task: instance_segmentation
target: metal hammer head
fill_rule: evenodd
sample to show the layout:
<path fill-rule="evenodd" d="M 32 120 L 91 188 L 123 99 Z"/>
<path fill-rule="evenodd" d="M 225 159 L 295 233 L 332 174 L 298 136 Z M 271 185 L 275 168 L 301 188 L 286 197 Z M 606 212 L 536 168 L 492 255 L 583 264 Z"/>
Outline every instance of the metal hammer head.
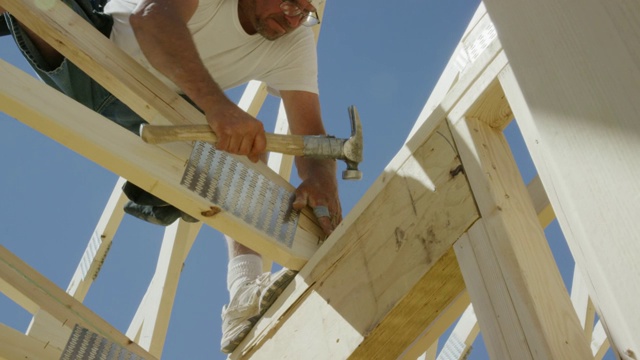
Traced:
<path fill-rule="evenodd" d="M 362 172 L 358 168 L 359 163 L 363 160 L 363 140 L 362 125 L 356 107 L 352 104 L 348 109 L 351 126 L 351 137 L 344 142 L 343 149 L 343 153 L 344 159 L 347 165 L 347 169 L 342 174 L 342 178 L 346 180 L 360 180 L 362 177 Z"/>

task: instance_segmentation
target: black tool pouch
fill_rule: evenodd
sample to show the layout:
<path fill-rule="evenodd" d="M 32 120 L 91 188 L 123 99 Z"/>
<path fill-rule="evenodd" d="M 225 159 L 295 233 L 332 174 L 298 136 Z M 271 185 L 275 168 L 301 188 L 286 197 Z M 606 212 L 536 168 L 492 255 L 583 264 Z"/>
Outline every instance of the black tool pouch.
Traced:
<path fill-rule="evenodd" d="M 124 194 L 126 195 L 128 199 L 139 205 L 158 206 L 166 206 L 170 204 L 161 199 L 156 197 L 140 188 L 132 183 L 127 181 L 122 188 Z"/>
<path fill-rule="evenodd" d="M 10 31 L 6 20 L 4 15 L 0 15 L 0 36 L 10 35 Z"/>

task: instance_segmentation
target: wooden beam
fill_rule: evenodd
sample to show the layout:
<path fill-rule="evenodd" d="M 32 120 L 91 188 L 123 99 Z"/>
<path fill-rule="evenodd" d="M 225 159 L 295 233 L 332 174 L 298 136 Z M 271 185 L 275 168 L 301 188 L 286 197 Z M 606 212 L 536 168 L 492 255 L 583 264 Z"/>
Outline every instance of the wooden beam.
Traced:
<path fill-rule="evenodd" d="M 584 330 L 587 341 L 591 342 L 595 318 L 595 308 L 589 297 L 586 286 L 578 268 L 574 266 L 574 271 L 571 289 L 571 300 L 578 316 L 580 323 Z"/>
<path fill-rule="evenodd" d="M 305 336 L 302 330 L 310 328 L 306 323 L 310 319 L 302 317 L 306 308 L 323 304 L 322 296 L 318 297 L 317 286 L 321 287 L 320 294 L 330 291 L 325 277 L 340 282 L 340 278 L 359 278 L 346 268 L 336 274 L 334 268 L 347 261 L 349 252 L 358 251 L 355 239 L 362 238 L 353 228 L 375 226 L 371 222 L 378 222 L 377 226 L 384 227 L 380 232 L 371 232 L 371 247 L 380 242 L 380 238 L 388 237 L 392 243 L 396 237 L 395 228 L 401 230 L 396 234 L 403 234 L 404 226 L 399 226 L 400 221 L 407 221 L 403 216 L 403 211 L 412 211 L 414 203 L 407 202 L 406 207 L 387 215 L 374 216 L 372 202 L 383 201 L 379 211 L 384 211 L 387 200 L 378 200 L 392 195 L 392 186 L 410 169 L 418 170 L 419 176 L 410 176 L 421 179 L 422 186 L 433 188 L 431 177 L 423 175 L 444 165 L 427 165 L 432 155 L 417 155 L 424 151 L 428 141 L 435 141 L 433 137 L 449 134 L 436 129 L 453 109 L 463 112 L 474 104 L 474 99 L 467 101 L 466 97 L 481 94 L 492 81 L 485 81 L 486 78 L 494 79 L 507 63 L 499 42 L 495 39 L 456 82 L 439 105 L 429 115 L 425 109 L 417 121 L 417 125 L 412 131 L 412 135 L 363 198 L 351 211 L 336 231 L 323 245 L 300 273 L 293 283 L 258 323 L 242 345 L 241 344 L 231 358 L 241 358 L 246 356 L 263 357 L 282 357 L 276 350 L 274 337 L 287 344 L 281 348 L 293 350 L 290 344 L 294 336 Z M 350 340 L 345 343 L 346 337 L 341 337 L 340 346 L 336 348 L 335 339 L 330 340 L 325 336 L 319 336 L 318 347 L 324 342 L 343 357 L 348 357 L 368 333 L 364 330 L 360 334 L 336 314 L 318 314 L 337 319 L 323 322 L 337 324 L 331 330 L 341 334 L 345 332 Z M 400 354 L 437 317 L 431 312 L 446 309 L 446 303 L 424 305 L 423 311 L 415 311 L 416 319 L 426 316 L 422 325 L 411 334 L 387 334 L 389 338 L 402 337 L 403 344 L 396 343 L 381 350 Z M 458 279 L 457 270 L 447 269 L 450 252 L 433 266 L 436 270 L 425 273 L 420 283 L 436 286 L 441 279 L 435 275 L 440 271 Z M 370 351 L 375 352 L 384 342 L 369 341 L 360 345 L 353 357 L 358 357 Z M 411 301 L 425 295 L 417 285 L 410 290 L 408 288 L 398 292 L 407 294 L 406 299 Z M 448 284 L 456 288 L 449 293 L 443 289 L 438 292 L 449 299 L 457 299 L 461 291 L 450 279 Z M 393 329 L 392 325 L 379 326 L 381 319 L 372 315 L 365 314 L 358 317 L 369 317 L 372 329 L 377 323 L 379 329 Z M 463 226 L 454 231 L 456 239 L 464 233 Z M 444 213 L 448 216 L 454 212 L 440 211 L 432 220 L 436 219 Z M 456 221 L 461 222 L 465 215 L 452 216 Z M 411 256 L 419 256 L 419 253 L 407 255 L 407 263 L 411 263 Z M 397 190 L 393 201 L 406 190 Z M 315 308 L 307 310 L 308 315 L 318 313 Z M 429 209 L 415 208 L 421 214 Z M 316 338 L 319 334 L 309 334 L 310 338 Z M 326 257 L 330 252 L 335 260 Z M 370 262 L 365 252 L 364 261 Z M 394 316 L 388 316 L 389 324 Z M 452 174 L 462 174 L 455 170 Z M 368 339 L 378 339 L 369 335 Z M 393 228 L 394 234 L 388 234 Z M 413 165 L 417 160 L 420 165 Z M 386 219 L 382 224 L 379 219 Z M 324 274 L 330 270 L 332 274 Z"/>
<path fill-rule="evenodd" d="M 51 2 L 45 7 L 34 0 L 0 0 L 0 4 L 23 24 L 34 32 L 99 83 L 148 122 L 156 124 L 175 124 L 206 123 L 204 115 L 168 87 L 114 44 L 64 3 L 59 1 Z"/>
<path fill-rule="evenodd" d="M 117 182 L 99 220 L 67 289 L 67 293 L 79 301 L 83 301 L 90 287 L 98 275 L 110 248 L 115 234 L 124 215 L 123 206 L 127 199 L 121 191 L 125 180 L 121 177 Z M 63 350 L 71 333 L 71 329 L 66 329 L 53 317 L 44 311 L 38 310 L 35 314 L 28 328 L 27 334 L 46 343 L 50 346 Z"/>
<path fill-rule="evenodd" d="M 542 228 L 546 228 L 555 218 L 555 214 L 551 205 L 549 199 L 538 174 L 536 175 L 527 186 L 527 190 L 530 196 L 540 224 L 541 224 Z"/>
<path fill-rule="evenodd" d="M 50 346 L 46 343 L 24 334 L 21 332 L 0 323 L 0 360 L 28 359 L 51 360 L 56 360 L 60 358 L 62 351 Z"/>
<path fill-rule="evenodd" d="M 437 353 L 438 347 L 438 341 L 436 340 L 424 353 L 417 358 L 417 360 L 436 360 Z"/>
<path fill-rule="evenodd" d="M 266 98 L 267 94 L 267 87 L 265 83 L 253 80 L 249 82 L 246 86 L 242 96 L 238 103 L 238 107 L 239 107 L 256 118 Z"/>
<path fill-rule="evenodd" d="M 523 330 L 519 324 L 512 324 L 513 320 L 518 318 L 513 305 L 505 296 L 505 288 L 504 283 L 493 281 L 491 277 L 498 276 L 499 271 L 493 268 L 494 274 L 488 275 L 486 281 L 480 266 L 484 262 L 485 269 L 488 265 L 486 259 L 477 259 L 472 239 L 476 242 L 480 241 L 488 241 L 485 229 L 482 223 L 478 222 L 460 239 L 456 243 L 454 247 L 462 271 L 466 274 L 467 288 L 474 294 L 473 302 L 475 307 L 479 309 L 477 316 L 479 322 L 483 322 L 483 339 L 491 359 L 508 359 L 515 358 L 513 353 L 518 353 L 518 359 L 528 359 L 532 358 L 525 341 Z M 494 292 L 500 292 L 495 296 L 490 296 Z M 502 331 L 501 327 L 510 327 Z M 495 324 L 499 321 L 505 325 Z M 493 267 L 497 267 L 494 262 Z"/>
<path fill-rule="evenodd" d="M 446 309 L 441 309 L 440 314 L 436 320 L 430 323 L 428 327 L 405 349 L 401 355 L 396 358 L 399 360 L 414 360 L 438 343 L 438 338 L 450 328 L 454 323 L 464 312 L 470 305 L 470 299 L 467 291 L 463 291 Z"/>
<path fill-rule="evenodd" d="M 468 355 L 471 350 L 474 341 L 479 333 L 479 329 L 473 306 L 469 305 L 461 317 L 445 343 L 436 360 L 462 360 Z"/>
<path fill-rule="evenodd" d="M 163 124 L 205 123 L 204 115 L 167 87 L 61 2 L 55 2 L 47 9 L 37 6 L 36 1 L 0 0 L 1 5 L 72 61 L 149 122 Z M 214 227 L 247 246 L 292 269 L 299 269 L 317 248 L 319 241 L 324 235 L 311 211 L 307 208 L 300 216 L 298 231 L 291 249 L 278 243 L 279 239 L 268 237 L 258 229 L 249 228 L 246 223 L 239 219 L 217 223 Z M 154 194 L 193 216 L 202 220 L 201 213 L 209 210 L 210 204 L 203 206 L 183 205 L 185 199 L 177 200 L 165 192 L 153 175 L 146 173 L 141 178 L 114 171 L 150 193 Z M 182 143 L 163 146 L 165 154 L 163 158 L 171 157 L 176 160 L 171 164 L 159 164 L 172 178 L 171 182 L 177 185 L 191 150 L 190 144 Z M 264 164 L 253 164 L 244 157 L 236 157 L 247 166 L 259 172 L 273 182 L 292 190 L 292 186 Z M 12 115 L 50 137 L 58 136 L 46 127 L 38 126 L 23 116 Z M 228 220 L 235 217 L 224 211 L 216 216 Z M 87 132 L 77 134 L 77 141 L 86 141 Z M 4 103 L 1 109 L 10 114 L 18 114 L 17 109 L 5 109 Z M 48 109 L 49 114 L 61 110 L 59 105 Z M 5 96 L 13 96 L 16 90 L 7 88 Z M 89 158 L 108 168 L 101 158 Z M 86 156 L 86 152 L 76 146 L 74 150 Z M 29 91 L 43 89 L 34 85 Z M 20 106 L 31 106 L 26 100 Z M 120 136 L 114 135 L 113 142 Z M 70 118 L 77 119 L 77 115 Z"/>
<path fill-rule="evenodd" d="M 456 244 L 456 252 L 490 355 L 495 359 L 510 358 L 589 359 L 591 353 L 541 228 L 521 177 L 502 132 L 480 121 L 463 118 L 452 120 L 454 138 L 483 220 L 469 230 L 469 238 Z"/>
<path fill-rule="evenodd" d="M 23 308 L 28 312 L 32 314 L 36 314 L 39 309 L 38 305 L 30 299 L 19 292 L 3 279 L 0 276 L 0 291 L 8 298 Z"/>
<path fill-rule="evenodd" d="M 486 0 L 485 4 L 495 24 L 513 70 L 500 78 L 537 169 L 544 184 L 570 249 L 589 289 L 589 293 L 608 331 L 612 346 L 619 357 L 640 357 L 640 314 L 637 301 L 640 296 L 640 263 L 636 260 L 640 254 L 640 222 L 636 221 L 640 210 L 639 192 L 640 164 L 639 120 L 640 108 L 640 3 L 634 0 L 588 1 L 571 1 Z"/>
<path fill-rule="evenodd" d="M 438 319 L 445 319 L 451 315 L 458 316 L 461 309 L 466 306 L 464 312 L 458 321 L 453 331 L 457 335 L 456 339 L 450 336 L 440 352 L 440 356 L 444 359 L 462 358 L 470 351 L 471 346 L 479 332 L 477 324 L 477 319 L 474 311 L 467 294 L 465 291 L 466 296 L 462 297 L 453 304 L 446 309 Z M 398 359 L 413 359 L 419 354 L 426 351 L 435 342 L 437 342 L 437 337 L 453 323 L 439 320 L 430 325 L 409 347 Z M 536 176 L 527 186 L 527 191 L 533 202 L 540 224 L 544 229 L 554 217 L 549 218 L 549 214 L 554 215 L 541 183 Z M 438 326 L 444 326 L 444 329 L 439 328 Z M 449 309 L 454 309 L 457 311 L 449 311 Z"/>
<path fill-rule="evenodd" d="M 426 137 L 423 142 L 412 141 L 413 151 L 398 155 L 305 267 L 256 327 L 245 342 L 233 353 L 232 358 L 272 359 L 303 354 L 322 353 L 333 358 L 397 357 L 438 315 L 441 310 L 458 298 L 463 290 L 451 245 L 478 217 L 464 174 L 458 171 L 457 155 L 450 143 L 451 139 L 442 114 L 434 115 L 431 132 L 423 125 L 417 135 Z"/>
<path fill-rule="evenodd" d="M 290 179 L 293 166 L 294 156 L 278 153 L 271 153 L 270 152 L 267 165 L 285 179 Z M 278 134 L 290 134 L 288 120 L 284 107 L 283 101 L 280 101 L 274 132 Z"/>
<path fill-rule="evenodd" d="M 211 204 L 180 184 L 190 147 L 185 144 L 172 144 L 165 148 L 143 143 L 139 138 L 110 121 L 3 61 L 0 61 L 0 106 L 3 111 L 66 146 L 155 194 L 162 194 L 166 200 L 211 226 L 247 245 L 284 266 L 298 270 L 317 249 L 321 231 L 310 211 L 302 211 L 295 240 L 290 248 L 276 239 L 247 226 L 245 222 L 224 211 L 210 217 L 205 215 Z M 277 175 L 279 185 L 293 191 L 293 186 Z M 249 163 L 244 157 L 238 160 Z M 175 155 L 183 150 L 182 156 Z M 166 152 L 168 147 L 174 152 Z M 265 164 L 260 165 L 269 171 Z"/>
<path fill-rule="evenodd" d="M 35 313 L 27 329 L 26 334 L 31 337 L 47 344 L 47 346 L 62 352 L 64 349 L 72 333 L 72 329 L 68 327 L 64 326 L 63 322 L 58 319 L 41 308 L 39 311 Z"/>
<path fill-rule="evenodd" d="M 143 358 L 150 360 L 154 358 L 137 344 L 133 342 L 108 323 L 65 292 L 25 263 L 5 248 L 0 245 L 0 277 L 16 290 L 33 301 L 42 309 L 50 314 L 67 328 L 72 328 L 76 323 L 104 337 L 110 341 Z"/>
<path fill-rule="evenodd" d="M 599 320 L 594 327 L 591 343 L 591 347 L 595 360 L 599 360 L 603 358 L 610 346 L 609 340 L 602 324 Z"/>
<path fill-rule="evenodd" d="M 97 277 L 110 248 L 114 237 L 124 215 L 123 207 L 128 200 L 121 190 L 126 180 L 120 177 L 117 181 L 100 218 L 84 253 L 68 287 L 66 291 L 76 299 L 82 302 L 93 282 Z"/>
<path fill-rule="evenodd" d="M 161 358 L 174 301 L 182 268 L 202 224 L 191 224 L 180 220 L 166 228 L 155 272 L 147 290 L 125 335 L 133 339 L 138 338 L 138 344 L 157 358 Z"/>

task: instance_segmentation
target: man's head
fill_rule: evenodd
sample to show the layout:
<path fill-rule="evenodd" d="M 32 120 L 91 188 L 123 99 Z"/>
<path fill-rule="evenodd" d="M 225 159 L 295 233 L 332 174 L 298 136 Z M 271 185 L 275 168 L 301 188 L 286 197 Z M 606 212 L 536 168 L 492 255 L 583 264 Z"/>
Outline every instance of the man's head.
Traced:
<path fill-rule="evenodd" d="M 239 10 L 240 20 L 245 30 L 251 34 L 258 33 L 269 40 L 274 40 L 291 32 L 300 26 L 312 26 L 319 23 L 317 10 L 309 0 L 239 0 Z"/>

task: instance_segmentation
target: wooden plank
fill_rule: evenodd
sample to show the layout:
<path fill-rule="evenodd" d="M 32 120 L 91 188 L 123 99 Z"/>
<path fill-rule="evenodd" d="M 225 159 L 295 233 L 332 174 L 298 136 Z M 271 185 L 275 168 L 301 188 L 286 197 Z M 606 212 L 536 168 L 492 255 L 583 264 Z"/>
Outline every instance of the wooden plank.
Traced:
<path fill-rule="evenodd" d="M 56 360 L 60 358 L 62 352 L 50 346 L 46 343 L 24 334 L 21 332 L 0 323 L 0 360 L 28 359 L 51 360 Z"/>
<path fill-rule="evenodd" d="M 479 332 L 476 317 L 467 295 L 463 297 L 465 301 L 456 300 L 456 304 L 467 307 L 453 330 L 463 342 L 456 341 L 451 336 L 443 346 L 439 356 L 449 356 L 445 359 L 454 358 L 461 358 L 466 355 Z M 436 341 L 438 336 L 451 325 L 451 323 L 438 321 L 431 324 L 409 347 L 398 359 L 413 359 L 419 354 L 427 350 L 428 347 Z M 543 228 L 547 226 L 553 219 L 554 215 L 543 187 L 537 176 L 527 186 L 527 190 L 531 198 L 538 216 L 538 220 Z M 446 318 L 450 313 L 459 314 L 460 308 L 451 304 L 439 319 Z M 458 310 L 454 312 L 447 311 L 450 309 Z M 435 327 L 444 326 L 444 329 Z M 463 238 L 468 235 L 464 234 Z M 460 346 L 464 344 L 464 348 Z"/>
<path fill-rule="evenodd" d="M 473 256 L 466 256 L 460 263 L 470 295 L 478 316 L 483 335 L 494 358 L 519 358 L 587 359 L 591 357 L 591 353 L 541 228 L 515 162 L 502 132 L 480 121 L 465 118 L 452 120 L 452 132 L 482 218 L 482 230 L 478 236 L 469 232 L 471 247 L 456 248 L 457 256 L 463 251 L 472 251 L 476 259 L 477 269 L 466 267 L 473 264 Z M 496 311 L 510 310 L 506 316 L 481 317 L 492 308 Z M 484 283 L 478 282 L 480 276 Z"/>
<path fill-rule="evenodd" d="M 446 309 L 441 309 L 440 314 L 436 320 L 430 323 L 428 327 L 405 349 L 401 355 L 396 358 L 399 360 L 414 360 L 438 343 L 438 338 L 452 326 L 455 321 L 459 318 L 470 305 L 470 299 L 467 291 L 463 291 Z M 430 296 L 428 293 L 424 296 Z"/>
<path fill-rule="evenodd" d="M 204 116 L 194 107 L 127 55 L 112 42 L 100 33 L 62 2 L 52 2 L 45 7 L 39 6 L 36 0 L 0 0 L 0 5 L 52 46 L 98 82 L 148 122 L 156 124 L 175 124 L 206 123 Z"/>
<path fill-rule="evenodd" d="M 107 255 L 116 232 L 124 215 L 123 206 L 128 200 L 121 190 L 126 180 L 120 177 L 116 183 L 110 197 L 96 226 L 91 239 L 67 289 L 67 293 L 71 295 L 76 299 L 82 302 L 94 280 L 95 280 Z"/>
<path fill-rule="evenodd" d="M 555 214 L 551 205 L 548 197 L 538 174 L 536 175 L 527 186 L 527 188 L 539 221 L 542 227 L 545 228 L 555 219 Z"/>
<path fill-rule="evenodd" d="M 270 153 L 267 164 L 272 169 L 285 179 L 290 179 L 293 167 L 294 157 L 290 155 L 278 153 Z M 288 120 L 282 101 L 280 101 L 274 132 L 278 134 L 290 134 Z"/>
<path fill-rule="evenodd" d="M 438 341 L 436 340 L 422 355 L 417 358 L 417 360 L 436 360 L 438 345 Z"/>
<path fill-rule="evenodd" d="M 35 313 L 27 329 L 26 334 L 31 337 L 47 344 L 47 346 L 56 349 L 61 352 L 63 351 L 72 333 L 72 329 L 66 326 L 59 320 L 44 310 L 41 309 Z"/>
<path fill-rule="evenodd" d="M 491 277 L 501 276 L 495 268 L 495 262 L 491 263 L 484 261 L 485 273 L 488 271 L 487 265 L 494 265 L 493 274 L 485 274 L 480 269 L 480 263 L 485 259 L 478 259 L 472 244 L 472 239 L 485 238 L 481 240 L 487 241 L 484 226 L 480 220 L 467 233 L 457 241 L 454 247 L 461 269 L 465 274 L 465 280 L 467 284 L 467 290 L 473 292 L 473 304 L 479 311 L 476 315 L 479 321 L 485 322 L 482 329 L 484 342 L 491 359 L 512 359 L 510 348 L 517 352 L 517 347 L 524 347 L 520 339 L 524 339 L 523 330 L 518 326 L 514 326 L 508 331 L 502 332 L 499 325 L 494 323 L 498 321 L 506 322 L 506 326 L 516 317 L 513 305 L 505 297 L 495 296 L 493 300 L 490 292 L 495 291 L 505 292 L 504 282 L 491 281 Z M 532 357 L 526 349 L 517 357 L 524 360 Z M 500 302 L 494 305 L 493 301 Z"/>
<path fill-rule="evenodd" d="M 473 306 L 469 305 L 461 317 L 445 343 L 436 360 L 464 360 L 471 350 L 472 345 L 479 332 L 479 329 Z"/>
<path fill-rule="evenodd" d="M 478 218 L 464 175 L 458 171 L 457 155 L 450 143 L 449 131 L 440 116 L 440 126 L 433 125 L 431 133 L 420 146 L 413 142 L 416 147 L 412 153 L 403 157 L 398 155 L 331 236 L 257 325 L 246 341 L 233 353 L 232 358 L 273 359 L 312 353 L 328 359 L 345 358 L 397 357 L 425 327 L 436 319 L 439 312 L 458 297 L 463 290 L 451 245 Z"/>
<path fill-rule="evenodd" d="M 267 87 L 265 83 L 253 80 L 249 82 L 246 86 L 242 96 L 238 103 L 238 107 L 239 107 L 256 118 L 266 98 L 267 94 Z"/>
<path fill-rule="evenodd" d="M 591 344 L 591 348 L 594 355 L 595 360 L 599 360 L 603 358 L 610 346 L 609 340 L 602 324 L 599 320 L 594 328 L 592 336 Z"/>
<path fill-rule="evenodd" d="M 41 308 L 69 328 L 78 324 L 104 337 L 108 340 L 145 359 L 156 359 L 137 344 L 133 342 L 103 319 L 58 287 L 52 282 L 29 266 L 5 248 L 0 245 L 0 277 L 19 292 L 33 301 Z"/>
<path fill-rule="evenodd" d="M 567 1 L 487 0 L 485 4 L 496 26 L 512 69 L 500 78 L 537 169 L 544 184 L 570 249 L 589 288 L 589 293 L 608 331 L 609 337 L 618 356 L 638 357 L 640 353 L 640 313 L 637 302 L 640 297 L 640 264 L 637 260 L 640 250 L 640 223 L 636 220 L 640 211 L 640 202 L 637 196 L 640 192 L 640 143 L 637 136 L 640 132 L 640 101 L 640 2 L 634 0 L 588 1 L 571 0 Z"/>
<path fill-rule="evenodd" d="M 471 107 L 475 101 L 464 99 L 470 94 L 482 93 L 498 74 L 506 65 L 506 58 L 502 52 L 498 40 L 492 42 L 476 61 L 467 68 L 464 74 L 453 86 L 439 105 L 428 116 L 423 112 L 417 121 L 420 125 L 412 130 L 413 135 L 399 151 L 367 193 L 354 207 L 339 227 L 310 260 L 293 283 L 254 328 L 243 344 L 240 345 L 232 357 L 240 358 L 246 355 L 280 357 L 271 340 L 275 336 L 283 336 L 290 342 L 293 336 L 302 334 L 297 327 L 300 321 L 305 322 L 310 319 L 301 320 L 297 318 L 291 321 L 292 328 L 284 328 L 282 317 L 290 317 L 293 310 L 299 314 L 305 312 L 297 310 L 301 302 L 310 307 L 315 300 L 322 304 L 322 300 L 314 297 L 315 292 L 313 287 L 318 285 L 317 279 L 325 272 L 332 268 L 332 262 L 326 258 L 330 254 L 340 260 L 342 252 L 353 251 L 354 234 L 348 233 L 349 239 L 342 239 L 347 228 L 355 227 L 356 222 L 361 221 L 368 225 L 369 213 L 373 211 L 371 204 L 376 198 L 390 192 L 386 188 L 392 186 L 388 179 L 397 179 L 398 173 L 403 174 L 401 170 L 415 161 L 416 154 L 424 148 L 426 142 L 435 134 L 440 134 L 436 129 L 454 108 L 461 112 Z M 363 340 L 363 336 L 351 333 L 353 344 L 342 345 L 334 350 L 344 357 L 350 356 L 350 350 Z M 386 228 L 391 229 L 402 217 L 397 212 L 383 223 Z M 406 290 L 408 300 L 420 296 L 419 287 L 415 286 L 412 291 Z M 438 271 L 425 275 L 422 281 L 437 283 L 440 279 L 434 276 Z M 412 335 L 405 335 L 403 341 L 414 338 L 433 321 L 426 321 L 421 330 Z M 446 307 L 443 303 L 439 309 L 435 303 L 426 307 L 425 311 L 441 311 Z M 396 348 L 389 346 L 390 351 L 397 351 L 398 355 L 410 344 L 406 343 Z M 424 186 L 433 187 L 429 178 L 419 175 Z M 339 325 L 345 321 L 336 319 L 335 331 L 346 331 Z M 435 268 L 441 267 L 447 272 L 454 274 L 441 263 L 436 263 Z M 424 166 L 418 173 L 433 169 L 433 166 Z M 374 233 L 377 237 L 392 236 L 381 232 Z M 442 294 L 454 299 L 461 294 Z M 456 222 L 461 220 L 462 215 L 455 215 Z M 328 340 L 333 350 L 336 345 Z M 458 237 L 465 232 L 460 230 Z M 315 338 L 318 334 L 308 335 Z M 422 165 L 412 167 L 420 169 Z M 313 274 L 311 281 L 308 274 Z M 432 316 L 419 313 L 422 316 Z M 308 312 L 314 313 L 315 309 Z"/>
<path fill-rule="evenodd" d="M 93 233 L 91 238 L 67 289 L 67 293 L 79 301 L 83 301 L 90 287 L 98 275 L 104 261 L 111 246 L 113 238 L 124 215 L 123 206 L 127 199 L 121 191 L 125 180 L 121 177 L 117 182 Z M 40 310 L 35 313 L 27 331 L 27 334 L 48 344 L 48 346 L 64 349 L 71 333 L 70 329 L 62 329 L 62 324 L 53 317 L 44 311 Z"/>
<path fill-rule="evenodd" d="M 55 2 L 47 9 L 37 6 L 36 1 L 0 0 L 0 4 L 39 35 L 119 98 L 150 123 L 163 124 L 205 123 L 204 115 L 158 80 L 61 2 Z M 307 208 L 302 214 L 293 247 L 301 243 L 299 248 L 302 252 L 279 245 L 277 239 L 267 237 L 257 229 L 249 229 L 245 223 L 237 219 L 217 229 L 259 252 L 264 253 L 282 265 L 294 269 L 300 268 L 317 248 L 317 244 L 324 235 L 311 211 Z M 154 179 L 147 176 L 136 179 L 115 171 L 145 190 L 173 204 L 196 218 L 201 218 L 200 213 L 209 210 L 209 206 L 195 210 L 193 206 L 183 206 L 157 187 Z M 185 162 L 189 155 L 191 148 L 187 143 L 162 146 L 165 151 L 177 160 L 171 168 L 172 176 L 176 180 L 183 172 Z M 263 174 L 272 181 L 293 190 L 291 185 L 264 164 L 253 164 L 244 157 L 236 157 L 248 166 Z M 35 126 L 22 116 L 11 115 L 49 136 L 55 136 L 48 128 Z M 48 112 L 59 111 L 61 106 L 50 107 Z M 91 159 L 104 166 L 100 158 Z M 223 217 L 232 218 L 230 214 L 224 212 Z M 76 147 L 75 150 L 84 155 L 86 153 Z M 10 113 L 5 107 L 3 103 L 2 111 Z M 80 135 L 78 141 L 87 140 Z M 8 89 L 7 95 L 14 90 Z M 182 166 L 174 166 L 180 162 Z M 111 140 L 117 142 L 117 137 Z"/>
<path fill-rule="evenodd" d="M 177 288 L 182 268 L 202 224 L 191 224 L 180 220 L 166 228 L 159 255 L 155 272 L 147 290 L 136 312 L 126 335 L 131 338 L 137 338 L 139 345 L 157 358 L 161 358 Z"/>
<path fill-rule="evenodd" d="M 584 330 L 587 341 L 591 342 L 595 318 L 595 308 L 591 300 L 590 300 L 584 280 L 578 268 L 574 268 L 574 271 L 571 289 L 571 300 L 578 316 L 580 323 Z"/>
<path fill-rule="evenodd" d="M 39 308 L 37 304 L 27 297 L 21 293 L 16 291 L 11 285 L 7 283 L 4 279 L 0 278 L 0 290 L 6 297 L 10 299 L 30 313 L 35 314 L 38 312 Z"/>
<path fill-rule="evenodd" d="M 209 225 L 229 235 L 284 266 L 294 269 L 302 267 L 317 249 L 321 231 L 312 213 L 307 210 L 301 213 L 295 239 L 291 248 L 275 239 L 248 227 L 245 222 L 225 211 L 211 216 L 206 216 L 211 204 L 180 184 L 190 147 L 185 144 L 174 144 L 163 148 L 143 143 L 139 138 L 110 121 L 88 109 L 5 62 L 0 60 L 0 106 L 3 111 L 75 151 L 133 182 L 154 194 L 161 194 L 164 199 Z M 294 187 L 277 175 L 279 184 L 293 192 Z M 255 164 L 269 170 L 265 164 Z M 245 158 L 237 158 L 241 161 L 250 162 Z M 182 156 L 175 155 L 182 150 Z M 164 150 L 171 148 L 173 153 Z"/>

